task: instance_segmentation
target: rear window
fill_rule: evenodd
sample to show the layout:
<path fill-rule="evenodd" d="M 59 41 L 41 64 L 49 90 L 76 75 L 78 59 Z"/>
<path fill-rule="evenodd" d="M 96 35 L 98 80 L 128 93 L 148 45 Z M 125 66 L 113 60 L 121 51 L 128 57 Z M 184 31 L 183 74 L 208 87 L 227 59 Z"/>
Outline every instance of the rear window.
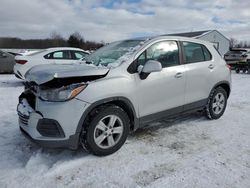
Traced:
<path fill-rule="evenodd" d="M 31 52 L 26 56 L 33 56 L 44 52 L 48 50 L 38 50 L 40 51 Z"/>
<path fill-rule="evenodd" d="M 81 51 L 71 51 L 72 57 L 73 55 L 72 59 L 81 59 L 88 55 L 88 54 Z"/>

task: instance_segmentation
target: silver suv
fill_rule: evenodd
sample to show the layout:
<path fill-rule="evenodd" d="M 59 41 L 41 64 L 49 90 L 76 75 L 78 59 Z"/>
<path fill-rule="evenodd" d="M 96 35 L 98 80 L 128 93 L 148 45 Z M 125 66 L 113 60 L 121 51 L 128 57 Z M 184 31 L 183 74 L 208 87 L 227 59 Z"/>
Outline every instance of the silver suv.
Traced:
<path fill-rule="evenodd" d="M 19 117 L 20 130 L 32 140 L 45 147 L 61 147 L 75 149 L 80 145 L 95 155 L 106 155 L 111 154 L 118 150 L 125 142 L 129 133 L 152 122 L 175 115 L 196 110 L 203 110 L 209 119 L 217 119 L 221 117 L 225 110 L 230 92 L 231 78 L 230 70 L 213 45 L 204 41 L 180 37 L 161 36 L 149 39 L 140 38 L 115 42 L 101 48 L 87 57 L 85 62 L 75 65 L 43 65 L 34 67 L 26 73 L 25 91 L 20 95 L 17 109 Z"/>

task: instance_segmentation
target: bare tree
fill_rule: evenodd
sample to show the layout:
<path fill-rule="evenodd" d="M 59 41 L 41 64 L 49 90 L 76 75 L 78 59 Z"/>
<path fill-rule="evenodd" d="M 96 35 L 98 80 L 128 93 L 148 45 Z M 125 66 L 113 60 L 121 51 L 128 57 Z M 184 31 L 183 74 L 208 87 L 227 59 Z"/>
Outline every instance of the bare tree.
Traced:
<path fill-rule="evenodd" d="M 58 32 L 54 31 L 50 34 L 50 38 L 53 39 L 63 39 L 63 38 Z"/>
<path fill-rule="evenodd" d="M 83 38 L 79 32 L 75 32 L 69 36 L 68 41 L 68 45 L 72 47 L 82 48 L 84 47 L 84 43 L 85 43 Z"/>
<path fill-rule="evenodd" d="M 58 33 L 54 31 L 54 33 L 53 31 L 50 35 L 50 39 L 52 40 L 51 43 L 52 41 L 52 46 L 55 47 L 65 46 L 66 44 L 64 38 Z"/>
<path fill-rule="evenodd" d="M 238 43 L 238 41 L 234 38 L 230 38 L 230 48 L 236 47 L 236 46 Z"/>
<path fill-rule="evenodd" d="M 26 49 L 40 49 L 44 48 L 55 47 L 72 46 L 84 49 L 85 50 L 94 50 L 99 48 L 103 46 L 105 42 L 101 43 L 100 43 L 92 41 L 85 41 L 79 32 L 76 32 L 71 35 L 70 36 L 68 40 L 63 38 L 60 34 L 56 32 L 52 32 L 49 38 L 43 39 L 23 39 L 11 37 L 0 37 L 0 48 L 5 48 Z"/>

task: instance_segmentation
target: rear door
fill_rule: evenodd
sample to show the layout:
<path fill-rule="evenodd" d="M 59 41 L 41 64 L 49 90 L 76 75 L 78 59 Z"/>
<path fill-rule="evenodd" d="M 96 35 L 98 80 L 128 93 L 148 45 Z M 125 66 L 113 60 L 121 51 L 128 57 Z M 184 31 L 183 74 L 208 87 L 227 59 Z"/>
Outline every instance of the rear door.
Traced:
<path fill-rule="evenodd" d="M 182 42 L 183 54 L 183 58 L 185 63 L 186 69 L 186 87 L 185 104 L 187 104 L 184 109 L 185 111 L 189 108 L 195 108 L 204 105 L 212 87 L 212 84 L 211 77 L 217 75 L 214 75 L 214 69 L 216 65 L 214 61 L 212 60 L 212 56 L 211 54 L 205 46 L 201 44 L 189 42 Z"/>

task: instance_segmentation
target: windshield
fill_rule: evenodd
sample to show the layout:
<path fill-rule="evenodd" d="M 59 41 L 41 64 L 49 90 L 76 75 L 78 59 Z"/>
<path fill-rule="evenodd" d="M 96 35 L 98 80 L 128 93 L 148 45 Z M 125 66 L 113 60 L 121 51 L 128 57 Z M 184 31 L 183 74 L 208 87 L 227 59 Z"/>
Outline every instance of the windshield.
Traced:
<path fill-rule="evenodd" d="M 40 50 L 38 51 L 34 51 L 28 52 L 24 55 L 29 56 L 33 56 L 44 52 L 48 50 Z"/>
<path fill-rule="evenodd" d="M 119 64 L 123 62 L 126 58 L 127 57 L 143 44 L 143 40 L 126 40 L 122 41 L 114 42 L 99 49 L 93 53 L 86 57 L 86 59 L 85 59 L 87 63 L 92 63 L 97 66 L 102 65 L 102 66 L 106 66 L 110 65 Z M 121 61 L 116 61 L 119 60 Z"/>

